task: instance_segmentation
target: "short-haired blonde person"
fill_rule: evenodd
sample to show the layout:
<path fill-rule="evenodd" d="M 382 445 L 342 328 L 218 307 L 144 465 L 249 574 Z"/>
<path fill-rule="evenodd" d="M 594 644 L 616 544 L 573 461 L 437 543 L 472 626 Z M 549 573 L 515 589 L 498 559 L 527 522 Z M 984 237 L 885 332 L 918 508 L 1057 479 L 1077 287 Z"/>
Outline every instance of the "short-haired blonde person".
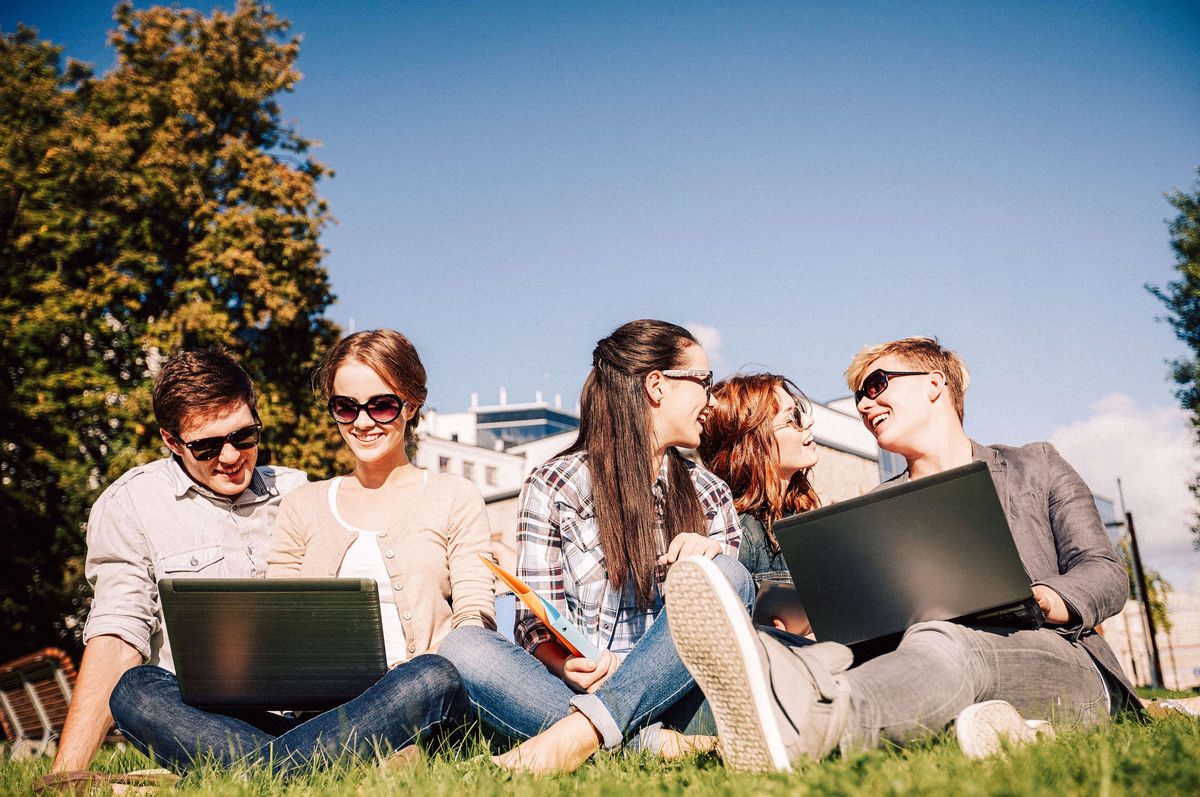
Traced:
<path fill-rule="evenodd" d="M 678 563 L 668 578 L 668 591 L 684 591 L 693 598 L 686 612 L 667 611 L 678 651 L 710 701 L 729 766 L 744 769 L 786 769 L 798 758 L 818 759 L 839 748 L 845 751 L 871 748 L 886 742 L 902 745 L 928 739 L 956 721 L 956 733 L 964 752 L 976 758 L 999 749 L 1001 740 L 1026 741 L 1054 725 L 1085 726 L 1104 722 L 1120 708 L 1139 705 L 1115 657 L 1094 627 L 1123 608 L 1128 579 L 1099 518 L 1091 491 L 1049 443 L 981 446 L 963 430 L 963 399 L 970 377 L 960 357 L 931 338 L 909 338 L 867 348 L 855 356 L 845 375 L 861 419 L 883 449 L 904 456 L 908 468 L 891 483 L 907 482 L 980 460 L 987 463 L 1035 595 L 1046 616 L 1046 625 L 1037 630 L 968 626 L 947 622 L 920 622 L 907 630 L 897 649 L 851 669 L 851 650 L 831 641 L 797 649 L 752 628 L 739 602 L 702 561 Z"/>

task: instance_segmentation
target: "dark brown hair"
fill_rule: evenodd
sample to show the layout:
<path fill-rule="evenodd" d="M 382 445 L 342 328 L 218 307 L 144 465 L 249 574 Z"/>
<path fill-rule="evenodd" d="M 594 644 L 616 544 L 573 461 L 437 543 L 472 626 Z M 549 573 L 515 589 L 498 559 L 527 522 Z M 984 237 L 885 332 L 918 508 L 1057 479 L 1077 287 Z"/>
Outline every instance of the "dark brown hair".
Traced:
<path fill-rule="evenodd" d="M 157 424 L 176 438 L 180 436 L 185 419 L 206 418 L 216 415 L 238 400 L 245 401 L 257 421 L 256 397 L 252 381 L 246 372 L 224 349 L 210 348 L 202 350 L 180 352 L 169 358 L 162 367 L 155 379 L 152 392 L 153 410 Z"/>
<path fill-rule="evenodd" d="M 657 557 L 666 550 L 661 546 L 681 532 L 704 532 L 704 515 L 684 458 L 673 448 L 669 450 L 668 481 L 664 519 L 665 541 L 659 535 L 653 485 L 658 474 L 651 464 L 653 445 L 649 406 L 644 387 L 644 377 L 652 371 L 681 367 L 688 347 L 699 344 L 685 328 L 661 321 L 642 319 L 625 324 L 597 343 L 593 353 L 593 367 L 582 388 L 580 429 L 576 442 L 562 453 L 586 452 L 599 534 L 612 587 L 619 590 L 631 579 L 638 606 L 650 607 L 655 599 Z"/>
<path fill-rule="evenodd" d="M 354 333 L 342 339 L 324 354 L 314 373 L 313 380 L 314 387 L 324 400 L 333 396 L 333 386 L 337 370 L 347 361 L 356 361 L 368 366 L 407 404 L 417 410 L 406 424 L 405 434 L 408 444 L 415 444 L 415 429 L 419 421 L 419 411 L 427 396 L 426 371 L 413 344 L 402 334 L 394 330 L 384 329 Z"/>
<path fill-rule="evenodd" d="M 791 395 L 801 409 L 811 412 L 811 403 L 791 380 L 776 373 L 732 376 L 716 384 L 713 390 L 716 406 L 709 411 L 698 452 L 709 469 L 728 484 L 733 494 L 737 511 L 755 517 L 762 524 L 772 552 L 777 554 L 779 547 L 772 529 L 773 523 L 784 516 L 810 510 L 819 506 L 819 499 L 810 482 L 808 469 L 794 473 L 785 490 L 781 484 L 775 464 L 780 460 L 773 424 L 781 407 L 775 392 L 779 387 Z"/>

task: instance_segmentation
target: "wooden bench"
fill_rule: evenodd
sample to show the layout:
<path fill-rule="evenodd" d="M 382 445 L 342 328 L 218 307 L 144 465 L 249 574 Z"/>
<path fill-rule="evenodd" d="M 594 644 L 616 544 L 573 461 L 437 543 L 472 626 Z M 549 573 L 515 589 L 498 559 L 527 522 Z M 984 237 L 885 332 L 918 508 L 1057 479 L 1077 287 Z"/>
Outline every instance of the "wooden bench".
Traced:
<path fill-rule="evenodd" d="M 0 724 L 10 747 L 10 758 L 17 759 L 52 753 L 65 722 L 76 678 L 76 668 L 68 655 L 60 649 L 48 648 L 0 665 Z M 123 739 L 113 731 L 106 740 L 119 742 Z"/>

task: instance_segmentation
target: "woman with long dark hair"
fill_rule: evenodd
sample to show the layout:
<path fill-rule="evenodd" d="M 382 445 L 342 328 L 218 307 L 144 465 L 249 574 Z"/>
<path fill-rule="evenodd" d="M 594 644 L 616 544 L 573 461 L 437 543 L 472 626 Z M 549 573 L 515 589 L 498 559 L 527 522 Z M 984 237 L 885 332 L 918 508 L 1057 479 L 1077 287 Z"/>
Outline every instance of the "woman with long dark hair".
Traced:
<path fill-rule="evenodd" d="M 793 382 L 782 375 L 766 373 L 733 376 L 713 386 L 714 405 L 708 413 L 699 452 L 706 466 L 730 486 L 743 530 L 739 558 L 760 585 L 764 581 L 792 582 L 773 531 L 776 520 L 818 507 L 820 502 L 809 478 L 819 456 L 812 431 L 813 420 L 811 403 Z"/>
<path fill-rule="evenodd" d="M 687 329 L 661 321 L 641 320 L 625 324 L 597 344 L 581 399 L 581 423 L 576 444 L 530 473 L 520 496 L 517 576 L 552 604 L 602 653 L 594 659 L 571 655 L 531 611 L 519 610 L 515 632 L 519 647 L 484 629 L 460 628 L 448 636 L 439 652 L 456 664 L 485 725 L 526 742 L 495 760 L 503 767 L 535 771 L 572 770 L 600 748 L 613 749 L 627 743 L 667 755 L 687 751 L 702 743 L 695 736 L 712 725 L 703 698 L 678 658 L 663 619 L 663 578 L 672 564 L 683 556 L 711 557 L 749 605 L 754 586 L 746 570 L 733 557 L 741 534 L 727 485 L 676 451 L 698 446 L 705 415 L 710 411 L 711 372 L 704 351 Z"/>

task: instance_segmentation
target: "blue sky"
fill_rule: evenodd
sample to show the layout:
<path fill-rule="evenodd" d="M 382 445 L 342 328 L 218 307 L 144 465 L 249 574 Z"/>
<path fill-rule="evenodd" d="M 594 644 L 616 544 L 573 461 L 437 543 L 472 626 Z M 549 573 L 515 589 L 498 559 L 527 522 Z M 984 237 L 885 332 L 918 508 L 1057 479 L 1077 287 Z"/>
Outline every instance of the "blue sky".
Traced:
<path fill-rule="evenodd" d="M 1097 402 L 1118 393 L 1149 413 L 1175 404 L 1164 360 L 1184 354 L 1143 283 L 1163 284 L 1173 276 L 1163 191 L 1193 186 L 1200 154 L 1200 8 L 1194 3 L 855 3 L 824 7 L 795 3 L 364 3 L 279 2 L 275 7 L 303 37 L 300 86 L 282 104 L 303 135 L 322 141 L 316 155 L 338 173 L 321 188 L 338 220 L 323 236 L 337 301 L 330 314 L 345 326 L 399 328 L 415 340 L 430 372 L 430 404 L 441 410 L 462 409 L 474 389 L 488 402 L 503 384 L 514 402 L 560 391 L 573 406 L 596 340 L 627 319 L 648 316 L 713 328 L 720 342 L 711 353 L 719 373 L 751 364 L 786 373 L 820 401 L 846 394 L 840 372 L 859 346 L 909 334 L 936 334 L 972 365 L 967 430 L 986 443 L 1036 441 L 1090 417 Z M 111 2 L 10 3 L 0 13 L 0 28 L 25 20 L 76 57 L 106 68 L 113 58 L 102 42 L 111 22 Z"/>

